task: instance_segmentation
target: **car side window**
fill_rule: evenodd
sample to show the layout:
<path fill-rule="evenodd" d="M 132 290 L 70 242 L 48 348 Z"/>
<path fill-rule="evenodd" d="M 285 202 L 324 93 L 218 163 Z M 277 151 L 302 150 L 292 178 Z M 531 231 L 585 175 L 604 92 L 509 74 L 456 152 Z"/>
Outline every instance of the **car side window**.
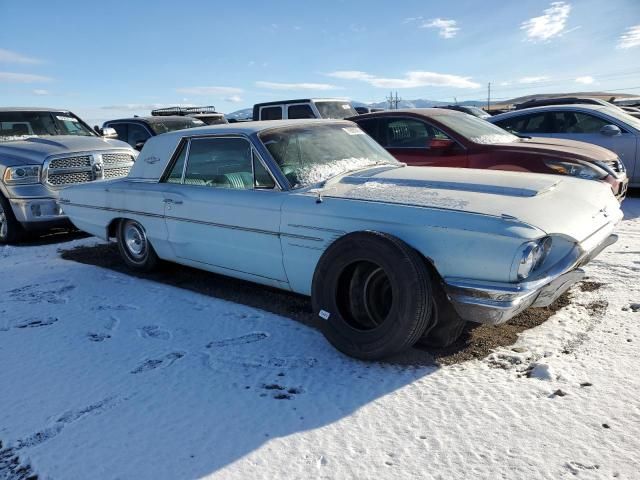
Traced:
<path fill-rule="evenodd" d="M 182 183 L 182 177 L 187 150 L 188 141 L 183 141 L 180 148 L 180 152 L 177 157 L 169 173 L 166 177 L 164 181 L 167 183 Z"/>
<path fill-rule="evenodd" d="M 289 119 L 301 119 L 316 118 L 310 106 L 306 104 L 301 104 L 299 105 L 294 105 L 288 106 L 287 114 Z"/>
<path fill-rule="evenodd" d="M 497 122 L 497 125 L 506 130 L 513 133 L 553 133 L 552 121 L 546 113 L 538 113 L 536 114 L 523 115 Z"/>
<path fill-rule="evenodd" d="M 130 123 L 128 127 L 128 137 L 127 143 L 134 147 L 140 142 L 146 141 L 150 136 L 148 132 L 142 125 L 134 123 Z"/>
<path fill-rule="evenodd" d="M 278 120 L 282 119 L 282 106 L 273 106 L 271 107 L 262 107 L 260 111 L 260 120 Z"/>
<path fill-rule="evenodd" d="M 274 180 L 255 152 L 253 152 L 252 155 L 253 166 L 254 176 L 254 188 L 259 189 L 274 189 L 276 185 Z"/>
<path fill-rule="evenodd" d="M 119 140 L 123 141 L 128 143 L 128 127 L 126 123 L 116 123 L 112 124 L 105 124 L 105 127 L 110 127 L 115 129 Z"/>
<path fill-rule="evenodd" d="M 383 146 L 390 148 L 427 148 L 429 140 L 434 138 L 443 139 L 450 138 L 440 130 L 422 121 L 415 119 L 407 118 L 396 119 L 392 118 L 385 121 L 381 126 L 380 137 L 384 141 Z"/>
<path fill-rule="evenodd" d="M 217 188 L 236 189 L 252 189 L 254 185 L 251 144 L 244 138 L 226 137 L 228 138 L 208 138 L 192 139 L 190 144 L 184 180 L 184 184 Z"/>
<path fill-rule="evenodd" d="M 553 114 L 555 118 L 556 130 L 558 133 L 581 134 L 588 134 L 599 133 L 603 126 L 610 124 L 611 122 L 595 116 L 579 112 L 571 111 L 565 111 L 563 112 L 556 112 Z"/>
<path fill-rule="evenodd" d="M 380 138 L 378 127 L 379 121 L 375 119 L 370 119 L 362 120 L 357 122 L 359 127 L 375 140 L 382 145 L 386 142 Z"/>

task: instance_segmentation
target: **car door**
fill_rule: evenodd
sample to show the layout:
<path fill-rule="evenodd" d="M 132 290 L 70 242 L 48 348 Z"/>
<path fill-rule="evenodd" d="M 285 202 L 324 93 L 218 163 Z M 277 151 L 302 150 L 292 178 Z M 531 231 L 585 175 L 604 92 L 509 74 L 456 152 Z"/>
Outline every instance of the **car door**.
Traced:
<path fill-rule="evenodd" d="M 556 133 L 554 137 L 590 143 L 604 147 L 616 153 L 627 169 L 629 177 L 632 177 L 634 170 L 637 166 L 637 139 L 636 134 L 632 132 L 621 123 L 616 122 L 612 119 L 601 115 L 571 110 L 560 110 L 553 112 Z M 620 128 L 620 134 L 614 135 L 604 134 L 602 128 L 607 125 L 614 125 Z"/>
<path fill-rule="evenodd" d="M 238 136 L 216 136 L 189 139 L 185 142 L 166 179 L 165 217 L 169 241 L 177 258 L 224 269 L 231 275 L 236 271 L 279 281 L 286 281 L 279 235 L 280 223 L 280 208 L 285 195 L 278 187 L 247 138 Z"/>
<path fill-rule="evenodd" d="M 382 117 L 377 120 L 375 139 L 384 147 L 398 160 L 414 166 L 434 166 L 467 167 L 467 152 L 455 142 L 449 148 L 437 148 L 433 146 L 435 140 L 452 141 L 452 139 L 439 129 L 429 123 L 413 117 Z"/>

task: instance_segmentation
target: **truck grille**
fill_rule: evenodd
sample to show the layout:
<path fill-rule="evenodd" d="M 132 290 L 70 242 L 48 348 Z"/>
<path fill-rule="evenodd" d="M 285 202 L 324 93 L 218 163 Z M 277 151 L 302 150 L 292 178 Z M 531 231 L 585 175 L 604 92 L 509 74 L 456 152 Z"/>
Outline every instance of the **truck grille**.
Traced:
<path fill-rule="evenodd" d="M 133 164 L 135 158 L 132 154 L 124 152 L 106 152 L 72 156 L 52 159 L 45 163 L 45 183 L 51 186 L 60 188 L 65 186 L 106 179 L 113 179 L 127 176 Z"/>
<path fill-rule="evenodd" d="M 50 162 L 49 169 L 68 168 L 91 167 L 91 156 L 88 155 L 84 156 L 80 156 L 61 158 L 55 159 Z"/>

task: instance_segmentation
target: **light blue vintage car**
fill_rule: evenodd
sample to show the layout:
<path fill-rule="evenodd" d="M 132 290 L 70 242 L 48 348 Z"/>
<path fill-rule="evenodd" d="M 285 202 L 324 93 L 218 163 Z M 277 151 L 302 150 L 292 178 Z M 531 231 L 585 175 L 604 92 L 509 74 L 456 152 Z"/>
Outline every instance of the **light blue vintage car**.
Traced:
<path fill-rule="evenodd" d="M 608 186 L 571 177 L 462 169 L 409 167 L 394 160 L 386 151 L 350 121 L 298 120 L 222 125 L 173 132 L 149 139 L 127 179 L 69 187 L 60 200 L 65 212 L 77 227 L 104 239 L 116 239 L 124 261 L 134 269 L 153 269 L 159 258 L 311 296 L 315 313 L 324 320 L 324 333 L 334 346 L 346 354 L 365 359 L 379 359 L 410 347 L 419 340 L 437 347 L 455 342 L 467 321 L 500 324 L 528 307 L 548 305 L 584 275 L 580 267 L 617 239 L 612 230 L 623 215 Z"/>

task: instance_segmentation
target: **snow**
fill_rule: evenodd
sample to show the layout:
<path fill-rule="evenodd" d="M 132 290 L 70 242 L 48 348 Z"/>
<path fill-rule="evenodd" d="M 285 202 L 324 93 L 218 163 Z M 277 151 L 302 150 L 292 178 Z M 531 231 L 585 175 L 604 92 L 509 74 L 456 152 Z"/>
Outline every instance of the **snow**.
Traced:
<path fill-rule="evenodd" d="M 604 283 L 600 289 L 583 293 L 576 287 L 573 302 L 539 327 L 523 333 L 514 346 L 500 349 L 483 359 L 445 367 L 403 366 L 355 361 L 336 352 L 317 331 L 289 319 L 177 288 L 60 258 L 57 249 L 99 243 L 91 238 L 65 244 L 0 248 L 0 440 L 6 450 L 0 453 L 0 480 L 18 478 L 5 466 L 8 451 L 44 479 L 166 479 L 355 478 L 486 479 L 637 478 L 640 446 L 640 377 L 637 373 L 640 317 L 629 305 L 640 302 L 640 199 L 627 199 L 624 205 L 626 218 L 619 227 L 620 240 L 586 268 L 591 281 Z"/>

